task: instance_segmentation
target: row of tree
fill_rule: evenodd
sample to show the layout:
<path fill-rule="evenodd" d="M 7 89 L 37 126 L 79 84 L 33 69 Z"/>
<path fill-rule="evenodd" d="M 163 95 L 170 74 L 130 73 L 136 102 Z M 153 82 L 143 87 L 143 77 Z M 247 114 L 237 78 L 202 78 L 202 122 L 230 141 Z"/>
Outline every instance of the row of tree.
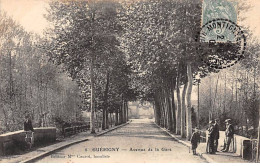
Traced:
<path fill-rule="evenodd" d="M 42 50 L 38 48 L 37 44 L 42 41 L 38 36 L 27 32 L 10 18 L 3 13 L 0 13 L 0 24 L 1 30 L 0 39 L 1 42 L 0 49 L 0 108 L 1 132 L 5 132 L 17 130 L 23 128 L 24 117 L 26 114 L 31 115 L 35 127 L 40 127 L 54 125 L 56 118 L 60 117 L 66 120 L 71 119 L 75 121 L 80 116 L 80 110 L 76 109 L 80 103 L 79 102 L 79 89 L 74 82 L 61 72 L 62 70 L 49 62 L 47 57 L 43 54 Z M 71 114 L 70 110 L 77 110 Z"/>
<path fill-rule="evenodd" d="M 126 46 L 126 51 L 129 56 L 129 60 L 133 68 L 137 73 L 133 79 L 133 85 L 141 91 L 141 99 L 154 103 L 155 109 L 155 119 L 156 123 L 174 132 L 190 139 L 192 132 L 192 112 L 191 97 L 192 87 L 195 82 L 193 77 L 199 73 L 199 77 L 205 77 L 210 72 L 215 72 L 215 70 L 202 63 L 196 51 L 197 46 L 196 41 L 196 36 L 200 30 L 201 8 L 201 1 L 181 1 L 163 0 L 159 1 L 155 0 L 136 2 L 127 7 L 126 18 L 122 21 L 127 30 L 122 39 L 122 43 Z M 177 99 L 174 98 L 175 91 L 177 94 Z M 182 92 L 179 91 L 182 85 Z"/>
<path fill-rule="evenodd" d="M 48 13 L 45 18 L 50 22 L 50 27 L 46 31 L 46 37 L 42 38 L 32 33 L 28 33 L 19 25 L 5 15 L 1 15 L 1 22 L 0 23 L 3 28 L 1 36 L 1 92 L 2 115 L 1 119 L 3 126 L 3 132 L 11 131 L 21 129 L 24 115 L 28 114 L 32 117 L 35 127 L 51 126 L 55 125 L 55 122 L 62 123 L 81 120 L 81 111 L 91 111 L 91 131 L 95 133 L 95 112 L 102 112 L 103 115 L 102 128 L 105 129 L 109 127 L 109 114 L 115 113 L 115 125 L 125 123 L 128 119 L 128 110 L 127 101 L 134 100 L 137 94 L 130 86 L 130 77 L 132 72 L 125 55 L 120 48 L 120 43 L 118 39 L 124 31 L 119 21 L 120 14 L 123 9 L 119 3 L 110 1 L 72 1 L 60 2 L 54 1 L 49 4 Z"/>
<path fill-rule="evenodd" d="M 258 44 L 254 44 L 254 46 L 249 46 L 247 51 L 252 50 L 249 52 L 245 53 L 246 59 L 242 60 L 241 63 L 231 68 L 222 71 L 216 74 L 213 74 L 207 78 L 202 80 L 201 85 L 204 88 L 200 90 L 200 122 L 201 126 L 206 127 L 208 119 L 216 118 L 220 119 L 221 128 L 224 129 L 224 119 L 231 118 L 237 130 L 236 132 L 241 135 L 249 137 L 257 138 L 257 131 L 259 120 L 259 99 L 260 95 L 259 86 L 259 80 L 257 76 L 259 75 L 259 62 L 258 57 L 259 49 Z"/>
<path fill-rule="evenodd" d="M 203 78 L 212 75 L 216 76 L 215 80 L 227 80 L 219 78 L 218 74 L 219 70 L 211 67 L 202 62 L 200 56 L 202 52 L 198 51 L 200 46 L 198 46 L 197 35 L 200 32 L 201 22 L 202 1 L 198 1 L 160 0 L 148 0 L 131 3 L 126 5 L 124 16 L 121 21 L 126 30 L 121 39 L 129 62 L 132 66 L 132 70 L 136 73 L 133 77 L 132 84 L 140 93 L 140 98 L 153 103 L 155 110 L 155 120 L 157 124 L 185 137 L 189 140 L 192 133 L 192 116 L 193 112 L 191 100 L 192 87 L 197 84 Z M 240 117 L 235 120 L 233 113 L 238 109 L 227 104 L 230 98 L 234 105 L 234 100 L 238 103 L 238 96 L 235 100 L 235 85 L 234 81 L 230 84 L 226 85 L 225 95 L 218 93 L 219 87 L 211 82 L 203 83 L 202 96 L 203 100 L 201 102 L 203 107 L 202 112 L 197 118 L 201 119 L 202 126 L 206 128 L 209 121 L 218 117 L 223 125 L 225 118 L 232 118 L 237 123 Z M 244 56 L 245 58 L 238 67 L 246 71 L 254 70 L 254 81 L 251 80 L 251 88 L 243 77 L 237 78 L 240 82 L 240 87 L 244 89 L 239 102 L 245 104 L 240 108 L 246 115 L 248 123 L 254 123 L 255 130 L 258 124 L 258 106 L 257 91 L 256 78 L 258 69 L 255 61 L 257 61 L 258 44 L 252 42 L 252 36 L 248 35 L 247 51 Z M 232 98 L 228 97 L 227 90 L 232 90 Z M 222 108 L 216 107 L 216 103 L 222 104 Z M 235 71 L 235 66 L 230 68 Z M 240 21 L 245 19 L 240 17 Z M 242 5 L 244 9 L 247 6 Z M 221 101 L 217 102 L 220 97 Z M 227 50 L 225 54 L 229 54 Z M 221 112 L 223 109 L 225 113 Z M 246 10 L 241 8 L 240 10 Z"/>
<path fill-rule="evenodd" d="M 123 9 L 119 3 L 111 1 L 76 1 L 73 0 L 64 2 L 54 1 L 50 3 L 48 12 L 46 18 L 52 26 L 47 31 L 47 37 L 44 45 L 42 46 L 46 54 L 56 65 L 60 65 L 67 72 L 71 78 L 77 82 L 81 90 L 86 110 L 90 110 L 91 114 L 90 120 L 91 122 L 91 132 L 95 133 L 95 111 L 102 111 L 103 114 L 102 129 L 108 128 L 108 113 L 115 113 L 116 125 L 126 122 L 128 118 L 128 113 L 127 102 L 131 100 L 135 100 L 135 91 L 129 86 L 131 72 L 129 63 L 128 65 L 125 55 L 120 48 L 120 44 L 119 39 L 124 30 L 119 20 L 120 14 Z"/>

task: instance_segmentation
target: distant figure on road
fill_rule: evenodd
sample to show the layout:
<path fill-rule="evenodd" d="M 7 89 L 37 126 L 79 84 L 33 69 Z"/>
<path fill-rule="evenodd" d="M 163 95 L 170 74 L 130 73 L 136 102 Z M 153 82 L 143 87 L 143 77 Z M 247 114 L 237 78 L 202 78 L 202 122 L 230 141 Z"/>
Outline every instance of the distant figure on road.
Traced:
<path fill-rule="evenodd" d="M 213 135 L 215 135 L 214 142 L 214 148 L 215 146 L 214 151 L 217 152 L 218 152 L 218 147 L 219 133 L 219 119 L 215 119 L 214 130 L 215 134 Z"/>
<path fill-rule="evenodd" d="M 32 147 L 34 139 L 33 135 L 34 131 L 31 120 L 30 119 L 29 115 L 27 115 L 25 116 L 24 129 L 25 133 L 26 131 L 26 135 L 25 139 L 26 143 L 28 143 L 30 148 Z"/>
<path fill-rule="evenodd" d="M 210 121 L 209 123 L 208 134 L 207 150 L 207 152 L 211 154 L 215 154 L 215 148 L 214 144 L 215 136 L 215 132 L 214 121 Z"/>
<path fill-rule="evenodd" d="M 191 141 L 192 147 L 193 155 L 196 155 L 196 149 L 198 145 L 200 142 L 200 134 L 198 128 L 196 127 L 194 132 L 191 137 Z"/>
<path fill-rule="evenodd" d="M 225 134 L 226 138 L 224 144 L 224 148 L 220 151 L 224 152 L 228 152 L 229 150 L 230 144 L 233 139 L 234 135 L 234 128 L 232 124 L 231 123 L 231 119 L 227 119 L 225 120 L 226 126 Z"/>

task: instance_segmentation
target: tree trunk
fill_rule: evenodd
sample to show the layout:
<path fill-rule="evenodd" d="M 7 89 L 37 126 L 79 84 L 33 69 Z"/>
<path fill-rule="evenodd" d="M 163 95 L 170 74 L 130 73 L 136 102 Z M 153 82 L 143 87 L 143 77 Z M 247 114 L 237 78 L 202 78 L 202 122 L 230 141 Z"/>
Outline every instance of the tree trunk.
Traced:
<path fill-rule="evenodd" d="M 161 117 L 161 112 L 160 105 L 158 99 L 158 92 L 155 97 L 154 105 L 155 113 L 155 123 L 160 126 L 161 125 L 160 121 Z"/>
<path fill-rule="evenodd" d="M 162 92 L 162 94 L 161 98 L 162 96 L 161 101 L 164 113 L 163 119 L 164 123 L 163 121 L 164 125 L 164 128 L 167 128 L 167 108 L 164 106 L 166 105 L 165 102 L 165 98 Z"/>
<path fill-rule="evenodd" d="M 165 115 L 164 119 L 165 123 L 165 128 L 168 129 L 169 118 L 167 117 L 169 117 L 168 114 L 168 109 L 167 98 L 166 100 L 167 97 L 166 92 L 165 94 L 164 89 L 162 89 L 162 99 Z"/>
<path fill-rule="evenodd" d="M 193 78 L 191 69 L 191 65 L 189 62 L 187 65 L 187 72 L 188 80 L 187 97 L 187 101 L 186 118 L 186 128 L 187 136 L 187 140 L 190 140 L 192 133 L 192 128 L 191 113 L 192 115 L 191 106 L 191 95 L 193 82 Z"/>
<path fill-rule="evenodd" d="M 213 102 L 213 109 L 212 109 L 215 114 L 215 117 L 219 118 L 219 114 L 217 109 L 216 111 L 216 102 L 218 91 L 218 87 L 219 75 L 218 75 L 216 83 L 215 94 Z"/>
<path fill-rule="evenodd" d="M 127 122 L 125 120 L 126 115 L 125 108 L 125 103 L 124 105 L 125 102 L 123 98 L 122 101 L 122 123 L 123 123 Z"/>
<path fill-rule="evenodd" d="M 208 119 L 209 117 L 208 121 L 210 122 L 212 119 L 212 81 L 211 76 L 209 76 L 210 82 L 210 92 L 209 96 L 210 102 L 209 114 Z"/>
<path fill-rule="evenodd" d="M 258 131 L 257 146 L 256 159 L 256 163 L 260 162 L 259 161 L 260 155 L 260 109 L 257 111 L 259 111 L 258 115 L 259 113 L 259 118 L 258 122 L 259 120 L 258 125 Z"/>
<path fill-rule="evenodd" d="M 120 110 L 116 109 L 115 114 L 115 125 L 116 127 L 119 123 L 118 119 L 119 115 L 118 117 L 118 111 Z"/>
<path fill-rule="evenodd" d="M 176 87 L 177 101 L 177 105 L 176 120 L 176 134 L 181 134 L 181 104 L 182 106 L 181 102 L 180 89 L 180 84 L 179 86 L 180 82 L 180 74 L 178 74 L 176 81 Z"/>
<path fill-rule="evenodd" d="M 171 131 L 173 131 L 173 112 L 171 104 L 170 96 L 169 89 L 167 89 L 166 94 L 166 101 L 168 109 L 167 108 L 168 112 L 168 129 Z"/>
<path fill-rule="evenodd" d="M 94 76 L 93 65 L 94 61 L 93 63 L 93 57 L 91 57 L 90 70 L 90 74 L 91 90 L 91 109 L 90 124 L 90 129 L 92 134 L 96 133 L 95 132 L 95 115 L 94 100 Z"/>
<path fill-rule="evenodd" d="M 13 81 L 12 66 L 12 60 L 11 51 L 9 51 L 9 104 L 10 116 L 10 120 L 12 119 L 14 125 L 14 119 L 13 121 L 14 115 L 14 111 L 13 106 L 12 102 L 13 104 L 13 91 L 14 93 Z M 8 126 L 11 127 L 11 131 L 12 130 L 12 126 Z M 10 125 L 10 122 L 9 123 Z"/>
<path fill-rule="evenodd" d="M 166 113 L 167 115 L 167 120 L 166 118 L 167 124 L 167 128 L 168 130 L 172 130 L 171 127 L 172 122 L 171 113 L 171 109 L 169 103 L 169 99 L 168 90 L 167 86 L 164 91 L 165 106 Z"/>
<path fill-rule="evenodd" d="M 102 130 L 107 129 L 109 127 L 108 120 L 108 109 L 107 111 L 108 107 L 108 99 L 109 83 L 109 72 L 107 72 L 106 84 L 104 94 L 104 98 L 103 111 L 103 115 L 102 126 Z"/>
<path fill-rule="evenodd" d="M 186 137 L 185 128 L 185 118 L 186 108 L 186 104 L 185 100 L 187 87 L 188 86 L 188 82 L 186 80 L 185 82 L 182 93 L 182 102 L 181 117 L 181 137 L 184 138 Z"/>
<path fill-rule="evenodd" d="M 226 111 L 226 88 L 227 90 L 226 85 L 226 73 L 225 71 L 224 84 L 224 98 L 223 109 L 223 113 L 227 112 Z"/>
<path fill-rule="evenodd" d="M 110 126 L 112 127 L 113 124 L 112 113 L 109 113 L 110 119 Z"/>
<path fill-rule="evenodd" d="M 106 128 L 106 111 L 103 107 L 102 116 L 102 130 L 105 130 Z"/>
<path fill-rule="evenodd" d="M 237 85 L 238 81 L 237 70 L 237 66 L 236 68 L 236 72 L 235 76 L 236 74 L 235 79 L 236 77 L 235 84 L 235 95 L 236 105 L 235 110 L 237 110 L 235 115 L 236 117 L 234 118 L 238 119 L 239 117 L 238 118 L 239 111 L 237 111 L 241 109 L 239 109 L 238 100 L 238 86 Z"/>
<path fill-rule="evenodd" d="M 164 111 L 165 117 L 164 118 L 165 128 L 169 129 L 168 128 L 168 107 L 166 97 L 166 93 L 165 95 L 163 88 L 162 91 L 162 99 Z"/>
<path fill-rule="evenodd" d="M 173 132 L 176 133 L 176 117 L 175 104 L 174 95 L 175 83 L 173 83 L 170 94 L 171 96 L 171 102 L 172 116 L 173 120 L 172 118 L 173 124 L 172 122 Z"/>
<path fill-rule="evenodd" d="M 199 86 L 200 88 L 200 79 L 198 82 L 198 86 L 197 84 L 198 88 L 198 92 L 197 93 L 198 97 L 197 95 L 198 99 L 197 97 L 198 102 L 197 111 L 197 120 L 196 118 L 197 122 L 197 125 L 196 125 L 199 129 L 200 127 L 200 95 L 199 94 L 200 90 Z"/>
<path fill-rule="evenodd" d="M 126 122 L 128 122 L 129 121 L 128 112 L 129 111 L 128 106 L 128 102 L 125 103 L 126 107 Z"/>
<path fill-rule="evenodd" d="M 119 111 L 119 124 L 123 124 L 122 123 L 123 114 L 122 111 L 123 113 L 122 106 L 121 104 Z"/>
<path fill-rule="evenodd" d="M 127 105 L 125 99 L 123 105 L 124 103 L 124 123 L 128 122 L 127 121 Z"/>
<path fill-rule="evenodd" d="M 106 118 L 106 129 L 110 128 L 109 127 L 109 119 L 108 121 L 109 117 L 109 112 L 106 108 L 106 116 L 105 114 Z"/>
<path fill-rule="evenodd" d="M 160 107 L 159 105 L 161 113 L 160 123 L 161 127 L 165 127 L 165 112 L 162 99 L 162 94 L 160 91 L 159 96 L 159 103 Z"/>

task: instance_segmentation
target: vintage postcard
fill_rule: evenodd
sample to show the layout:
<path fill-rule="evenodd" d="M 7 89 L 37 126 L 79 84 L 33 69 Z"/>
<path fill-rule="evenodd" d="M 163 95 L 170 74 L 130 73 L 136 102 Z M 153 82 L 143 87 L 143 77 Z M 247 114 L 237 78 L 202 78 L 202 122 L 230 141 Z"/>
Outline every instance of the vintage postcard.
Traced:
<path fill-rule="evenodd" d="M 260 163 L 260 149 L 260 35 L 260 0 L 255 0 L 0 0 L 0 163 Z"/>

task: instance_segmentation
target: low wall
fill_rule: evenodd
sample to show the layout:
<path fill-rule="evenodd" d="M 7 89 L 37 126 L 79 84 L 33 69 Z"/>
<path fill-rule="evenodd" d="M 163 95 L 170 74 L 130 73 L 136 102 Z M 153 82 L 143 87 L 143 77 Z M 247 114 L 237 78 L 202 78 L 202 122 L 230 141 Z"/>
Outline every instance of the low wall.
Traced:
<path fill-rule="evenodd" d="M 24 131 L 22 130 L 18 130 L 20 131 L 11 132 L 4 134 L 0 135 L 0 155 L 5 155 L 16 154 L 27 149 L 28 149 L 28 147 L 25 141 L 25 137 L 26 135 Z M 47 128 L 34 128 L 34 145 L 32 146 L 37 146 L 42 145 L 56 141 L 56 128 L 54 127 L 49 127 Z"/>
<path fill-rule="evenodd" d="M 231 148 L 229 148 L 231 152 L 234 149 L 234 151 L 233 152 L 239 155 L 240 156 L 242 156 L 243 142 L 245 140 L 251 140 L 249 139 L 248 138 L 237 135 L 234 135 L 234 148 L 233 147 L 232 141 L 230 147 Z M 218 147 L 219 151 L 223 145 L 224 146 L 225 133 L 224 131 L 220 131 L 219 145 Z M 208 139 L 208 132 L 205 133 L 207 134 L 206 139 Z"/>

